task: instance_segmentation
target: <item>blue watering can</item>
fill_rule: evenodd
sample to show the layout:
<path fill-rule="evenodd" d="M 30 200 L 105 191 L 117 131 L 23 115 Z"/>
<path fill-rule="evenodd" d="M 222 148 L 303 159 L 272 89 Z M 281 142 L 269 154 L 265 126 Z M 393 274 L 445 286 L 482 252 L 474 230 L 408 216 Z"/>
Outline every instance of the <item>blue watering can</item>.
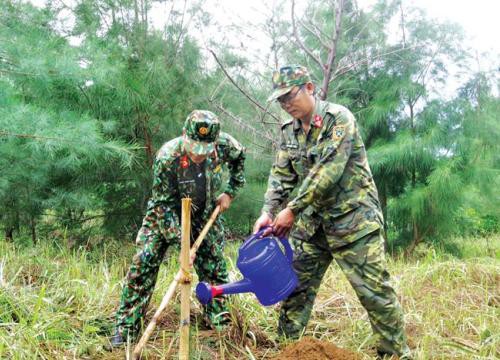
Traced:
<path fill-rule="evenodd" d="M 237 266 L 244 278 L 237 282 L 220 285 L 211 285 L 201 281 L 196 288 L 196 294 L 200 302 L 205 305 L 209 303 L 214 297 L 225 294 L 233 294 L 249 292 L 253 292 L 256 296 L 261 304 L 266 306 L 275 304 L 287 298 L 296 287 L 298 283 L 298 279 L 292 267 L 293 253 L 291 246 L 286 238 L 278 238 L 285 248 L 285 255 L 278 244 L 277 237 L 271 236 L 260 239 L 265 228 L 257 233 L 247 238 L 239 250 L 239 254 L 237 262 Z"/>

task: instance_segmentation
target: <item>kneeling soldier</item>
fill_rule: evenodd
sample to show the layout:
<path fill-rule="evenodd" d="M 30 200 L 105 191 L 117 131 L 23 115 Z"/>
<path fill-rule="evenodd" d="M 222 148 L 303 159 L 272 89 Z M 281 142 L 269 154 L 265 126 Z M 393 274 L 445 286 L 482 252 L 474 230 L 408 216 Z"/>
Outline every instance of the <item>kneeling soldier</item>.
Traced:
<path fill-rule="evenodd" d="M 154 165 L 154 179 L 152 193 L 142 225 L 138 233 L 136 241 L 141 248 L 134 257 L 123 288 L 119 308 L 117 312 L 116 333 L 110 340 L 112 347 L 122 346 L 127 337 L 132 341 L 137 337 L 145 313 L 153 292 L 161 262 L 169 245 L 180 244 L 180 223 L 181 199 L 187 197 L 192 198 L 192 243 L 197 237 L 216 205 L 221 205 L 221 212 L 227 209 L 239 188 L 244 184 L 244 170 L 245 150 L 232 136 L 220 131 L 220 123 L 216 115 L 209 111 L 195 110 L 187 117 L 182 135 L 164 144 L 158 152 Z M 194 261 L 194 266 L 200 280 L 212 283 L 225 283 L 229 280 L 223 253 L 224 241 L 222 223 L 218 219 L 205 238 Z M 220 325 L 228 318 L 223 316 L 227 311 L 223 298 L 214 301 L 204 308 L 205 317 L 215 326 Z M 221 194 L 217 196 L 222 184 L 222 169 L 227 167 L 229 171 L 229 178 Z"/>

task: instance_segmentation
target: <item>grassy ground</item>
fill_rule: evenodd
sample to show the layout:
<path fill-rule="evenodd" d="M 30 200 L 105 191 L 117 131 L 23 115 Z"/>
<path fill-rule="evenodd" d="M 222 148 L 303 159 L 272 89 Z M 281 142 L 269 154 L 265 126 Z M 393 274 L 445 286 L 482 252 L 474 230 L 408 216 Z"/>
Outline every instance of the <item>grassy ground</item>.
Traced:
<path fill-rule="evenodd" d="M 105 338 L 112 331 L 114 311 L 117 305 L 121 286 L 120 282 L 126 272 L 134 250 L 132 246 L 113 243 L 99 246 L 90 251 L 72 251 L 48 242 L 35 246 L 16 247 L 1 240 L 0 245 L 0 359 L 124 359 L 124 352 L 106 353 L 103 349 Z M 395 287 L 404 307 L 410 346 L 414 351 L 416 359 L 494 359 L 500 356 L 500 239 L 496 236 L 482 239 L 456 239 L 453 245 L 464 255 L 460 260 L 434 248 L 420 248 L 411 261 L 391 260 L 389 265 Z M 279 347 L 275 342 L 277 315 L 276 308 L 262 308 L 252 295 L 232 296 L 232 312 L 236 325 L 221 333 L 200 330 L 194 325 L 191 330 L 193 359 L 266 359 L 279 352 Z M 331 266 L 322 285 L 306 335 L 333 342 L 339 346 L 363 353 L 365 359 L 372 359 L 374 340 L 364 311 L 356 299 L 353 291 L 336 266 Z M 174 305 L 163 316 L 154 339 L 148 345 L 148 358 L 175 358 L 177 346 L 178 305 Z M 153 302 L 154 308 L 158 305 L 176 269 L 176 254 L 172 254 L 161 270 Z M 237 243 L 227 248 L 234 279 L 240 275 L 233 269 Z M 198 305 L 193 300 L 193 312 L 199 313 Z"/>

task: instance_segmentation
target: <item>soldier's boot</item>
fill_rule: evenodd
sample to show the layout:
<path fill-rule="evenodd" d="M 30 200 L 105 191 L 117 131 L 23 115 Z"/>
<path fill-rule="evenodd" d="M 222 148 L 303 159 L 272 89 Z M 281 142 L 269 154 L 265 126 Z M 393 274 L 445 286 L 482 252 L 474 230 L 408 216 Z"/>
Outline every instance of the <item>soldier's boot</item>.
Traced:
<path fill-rule="evenodd" d="M 125 340 L 122 335 L 119 331 L 116 331 L 114 335 L 109 338 L 108 339 L 108 343 L 103 347 L 107 351 L 113 351 L 113 349 L 117 349 L 123 347 L 125 343 Z"/>
<path fill-rule="evenodd" d="M 413 360 L 413 359 L 410 354 L 406 354 L 399 356 L 396 355 L 379 349 L 378 351 L 377 349 L 377 359 L 380 360 Z"/>
<path fill-rule="evenodd" d="M 231 323 L 231 317 L 226 301 L 226 299 L 222 297 L 223 298 L 215 298 L 212 302 L 207 305 L 203 307 L 203 317 L 208 326 L 219 331 Z"/>

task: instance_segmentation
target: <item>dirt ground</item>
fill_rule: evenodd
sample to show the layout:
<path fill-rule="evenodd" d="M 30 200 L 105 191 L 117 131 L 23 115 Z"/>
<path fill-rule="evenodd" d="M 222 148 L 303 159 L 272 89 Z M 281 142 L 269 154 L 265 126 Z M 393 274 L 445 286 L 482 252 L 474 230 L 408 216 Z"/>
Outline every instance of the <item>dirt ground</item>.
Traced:
<path fill-rule="evenodd" d="M 333 343 L 321 341 L 310 337 L 305 337 L 299 341 L 289 345 L 279 354 L 272 358 L 272 360 L 298 360 L 296 359 L 305 360 L 358 360 L 362 357 L 353 352 L 336 347 Z"/>
<path fill-rule="evenodd" d="M 245 328 L 240 314 L 235 314 L 232 324 L 221 333 L 214 330 L 197 329 L 196 333 L 199 343 L 200 359 L 219 359 L 219 341 L 225 341 L 240 347 L 249 346 L 257 358 L 264 358 L 274 360 L 361 360 L 361 355 L 348 350 L 337 347 L 333 343 L 309 337 L 305 337 L 300 340 L 288 345 L 277 354 L 270 357 L 268 351 L 272 349 L 272 354 L 278 351 L 279 345 L 268 338 L 266 334 L 257 327 Z M 173 338 L 166 343 L 160 338 L 153 337 L 145 348 L 141 359 L 149 360 L 177 358 L 178 338 L 174 335 L 177 331 L 178 316 L 173 310 L 163 314 L 159 320 L 158 327 L 164 330 L 170 329 L 169 336 Z M 100 358 L 104 360 L 114 360 L 126 358 L 126 350 L 121 348 L 109 353 L 104 353 Z M 199 322 L 201 314 L 194 312 L 191 317 L 193 325 Z M 235 351 L 233 355 L 237 358 L 241 358 L 241 352 Z M 252 338 L 244 335 L 249 331 L 253 334 Z M 232 352 L 233 348 L 228 346 L 227 351 Z M 170 343 L 167 350 L 167 343 Z M 129 350 L 133 349 L 133 345 Z"/>

